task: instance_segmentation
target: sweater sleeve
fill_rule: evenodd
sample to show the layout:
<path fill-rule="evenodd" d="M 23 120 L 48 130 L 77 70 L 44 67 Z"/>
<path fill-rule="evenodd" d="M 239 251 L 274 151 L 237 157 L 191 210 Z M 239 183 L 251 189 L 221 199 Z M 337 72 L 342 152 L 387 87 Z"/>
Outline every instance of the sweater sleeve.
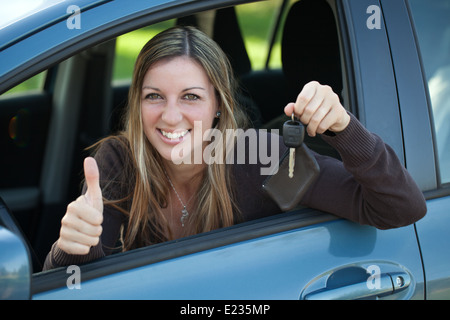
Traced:
<path fill-rule="evenodd" d="M 411 224 L 423 217 L 426 212 L 426 203 L 422 193 L 415 182 L 400 162 L 394 151 L 376 135 L 369 132 L 352 114 L 349 126 L 344 131 L 332 136 L 323 135 L 323 139 L 336 149 L 341 156 L 342 161 L 319 155 L 315 155 L 321 170 L 319 177 L 305 195 L 301 204 L 335 214 L 342 217 L 362 224 L 371 225 L 381 229 L 386 229 L 404 226 Z"/>
<path fill-rule="evenodd" d="M 77 265 L 89 262 L 103 257 L 112 253 L 116 246 L 116 243 L 119 237 L 120 229 L 125 220 L 124 215 L 116 208 L 104 202 L 103 220 L 102 227 L 103 231 L 98 244 L 90 249 L 90 252 L 86 255 L 75 255 L 66 253 L 57 246 L 57 242 L 54 243 L 44 263 L 43 270 L 46 270 L 58 267 L 76 264 Z M 123 156 L 124 158 L 123 148 L 119 140 L 111 139 L 102 144 L 95 156 L 99 168 L 100 176 L 100 187 L 101 185 L 104 200 L 116 200 L 125 197 L 123 183 L 120 175 L 123 174 Z M 86 184 L 83 188 L 83 194 L 86 190 Z"/>

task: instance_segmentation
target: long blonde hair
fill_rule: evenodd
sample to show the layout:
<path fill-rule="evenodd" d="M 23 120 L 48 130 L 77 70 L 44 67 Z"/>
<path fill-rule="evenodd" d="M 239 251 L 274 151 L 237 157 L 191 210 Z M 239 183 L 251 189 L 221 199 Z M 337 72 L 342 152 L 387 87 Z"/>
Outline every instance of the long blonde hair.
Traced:
<path fill-rule="evenodd" d="M 130 193 L 124 200 L 132 199 L 129 210 L 120 209 L 128 215 L 128 222 L 122 234 L 123 250 L 127 250 L 173 239 L 168 222 L 161 209 L 168 206 L 168 195 L 171 187 L 164 172 L 163 162 L 159 154 L 146 138 L 141 117 L 141 93 L 144 77 L 148 69 L 159 60 L 181 56 L 188 56 L 200 64 L 204 69 L 215 89 L 221 113 L 220 119 L 214 127 L 224 133 L 226 129 L 243 128 L 246 124 L 246 118 L 240 107 L 236 103 L 236 85 L 231 66 L 225 54 L 215 42 L 202 32 L 192 27 L 175 27 L 162 32 L 151 39 L 142 49 L 137 58 L 128 98 L 128 106 L 125 118 L 125 130 L 121 133 L 128 141 L 131 160 L 127 171 L 131 172 L 134 180 Z M 240 215 L 234 201 L 232 176 L 228 165 L 215 162 L 207 166 L 203 176 L 201 186 L 197 193 L 197 209 L 189 217 L 189 224 L 185 227 L 186 235 L 204 232 L 234 224 Z M 110 203 L 117 206 L 117 200 Z"/>

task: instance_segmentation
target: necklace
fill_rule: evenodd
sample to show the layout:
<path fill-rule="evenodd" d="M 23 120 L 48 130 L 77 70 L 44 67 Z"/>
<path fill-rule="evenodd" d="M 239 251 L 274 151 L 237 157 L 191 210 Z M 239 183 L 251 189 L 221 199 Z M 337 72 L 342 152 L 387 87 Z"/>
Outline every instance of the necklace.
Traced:
<path fill-rule="evenodd" d="M 186 207 L 188 203 L 189 203 L 193 196 L 191 197 L 185 205 L 181 199 L 172 182 L 166 171 L 165 172 L 166 176 L 168 180 L 178 199 L 183 207 L 182 211 L 181 209 L 181 214 L 182 214 L 180 219 L 182 227 L 184 227 L 184 223 L 185 219 L 189 216 L 189 212 L 188 212 Z"/>

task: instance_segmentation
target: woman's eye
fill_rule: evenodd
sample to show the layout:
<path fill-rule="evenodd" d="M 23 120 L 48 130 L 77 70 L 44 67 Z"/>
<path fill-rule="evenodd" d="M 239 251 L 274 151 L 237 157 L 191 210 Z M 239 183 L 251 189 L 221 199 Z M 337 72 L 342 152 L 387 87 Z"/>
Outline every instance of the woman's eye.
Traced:
<path fill-rule="evenodd" d="M 184 99 L 191 101 L 199 100 L 201 98 L 197 95 L 193 94 L 186 94 L 184 97 Z"/>
<path fill-rule="evenodd" d="M 145 99 L 154 100 L 160 99 L 162 97 L 159 94 L 155 93 L 151 93 L 147 95 L 146 94 Z"/>

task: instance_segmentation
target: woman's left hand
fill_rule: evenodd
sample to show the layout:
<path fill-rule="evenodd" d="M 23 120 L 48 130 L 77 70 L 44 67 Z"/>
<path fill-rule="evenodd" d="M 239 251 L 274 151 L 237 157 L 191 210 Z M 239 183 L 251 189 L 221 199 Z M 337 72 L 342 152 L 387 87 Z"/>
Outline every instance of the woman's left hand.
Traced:
<path fill-rule="evenodd" d="M 312 137 L 317 134 L 321 134 L 328 130 L 337 133 L 343 131 L 348 125 L 350 121 L 350 116 L 340 102 L 339 98 L 329 86 L 323 85 L 315 81 L 313 81 L 306 84 L 298 96 L 295 103 L 289 103 L 284 110 L 286 115 L 290 117 L 294 111 L 294 113 L 307 128 L 306 129 L 307 133 Z"/>

